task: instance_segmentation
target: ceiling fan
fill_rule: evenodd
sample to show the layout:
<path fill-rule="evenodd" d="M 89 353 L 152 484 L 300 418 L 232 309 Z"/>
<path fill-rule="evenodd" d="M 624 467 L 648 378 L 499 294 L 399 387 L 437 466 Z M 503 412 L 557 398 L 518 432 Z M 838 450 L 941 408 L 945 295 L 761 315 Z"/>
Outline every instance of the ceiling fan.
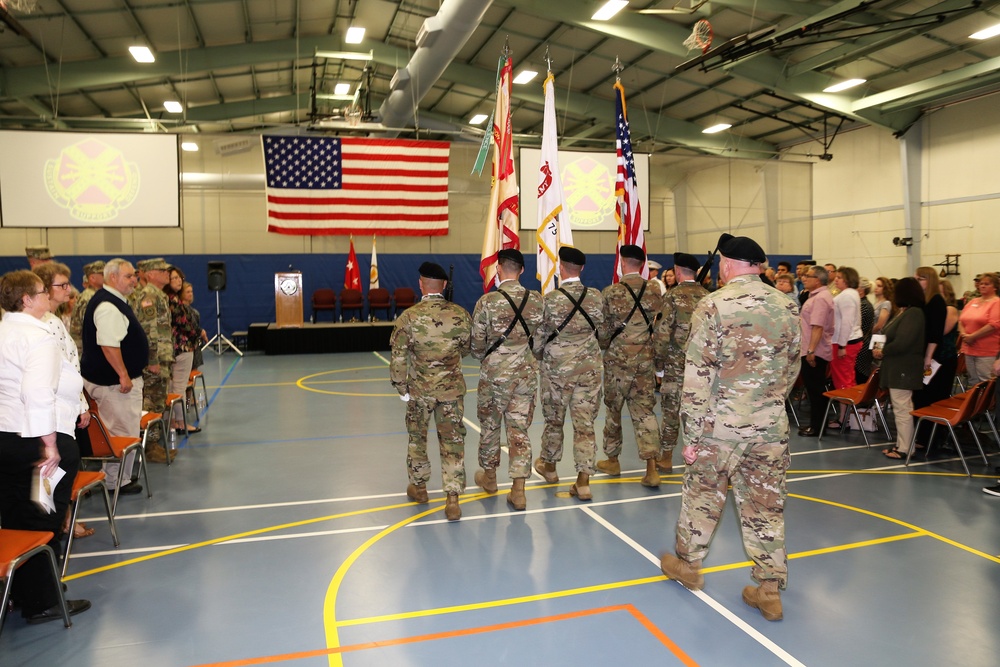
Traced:
<path fill-rule="evenodd" d="M 710 1 L 708 0 L 689 0 L 690 6 L 686 7 L 682 6 L 683 3 L 678 3 L 671 7 L 661 9 L 653 8 L 630 10 L 635 13 L 642 14 L 652 14 L 656 15 L 673 14 L 680 14 L 685 15 L 694 13 Z"/>

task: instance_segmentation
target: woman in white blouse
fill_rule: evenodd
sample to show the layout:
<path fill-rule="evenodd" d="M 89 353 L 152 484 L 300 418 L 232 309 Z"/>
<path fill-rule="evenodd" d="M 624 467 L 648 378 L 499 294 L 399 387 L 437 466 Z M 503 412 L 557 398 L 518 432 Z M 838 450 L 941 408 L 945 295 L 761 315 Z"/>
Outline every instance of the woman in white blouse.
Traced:
<path fill-rule="evenodd" d="M 839 292 L 834 298 L 834 331 L 832 342 L 831 376 L 836 390 L 856 385 L 855 366 L 858 353 L 863 343 L 863 335 L 861 324 L 860 296 L 857 290 L 860 279 L 858 272 L 851 267 L 842 267 L 837 270 L 835 284 Z M 828 423 L 827 428 L 841 428 L 846 406 L 841 404 L 841 411 L 837 420 Z"/>
<path fill-rule="evenodd" d="M 80 412 L 79 398 L 83 387 L 82 377 L 61 355 L 57 342 L 41 319 L 49 310 L 48 292 L 35 274 L 27 270 L 8 273 L 0 280 L 0 306 L 5 311 L 0 327 L 0 514 L 4 528 L 53 532 L 54 537 L 49 544 L 57 555 L 61 552 L 59 534 L 63 518 L 69 505 L 72 486 L 79 463 L 79 453 L 73 434 Z M 39 623 L 62 618 L 58 599 L 44 555 L 39 554 L 22 565 L 13 583 L 12 596 L 28 623 Z M 65 473 L 52 492 L 57 511 L 48 514 L 31 500 L 32 477 L 36 467 L 42 477 L 49 477 L 60 467 Z M 67 600 L 70 614 L 80 613 L 91 607 L 87 600 Z"/>
<path fill-rule="evenodd" d="M 56 339 L 64 362 L 70 364 L 76 373 L 80 373 L 80 361 L 77 347 L 71 338 L 59 311 L 72 297 L 71 271 L 68 266 L 59 262 L 52 261 L 34 267 L 33 271 L 42 281 L 49 298 L 49 311 L 42 316 L 42 320 Z M 86 399 L 81 391 L 79 398 L 79 406 L 80 410 L 77 429 L 74 436 L 85 455 L 90 455 L 89 440 L 85 443 L 79 440 L 86 437 L 86 428 L 89 423 L 90 416 Z M 81 522 L 74 526 L 74 538 L 83 538 L 94 534 L 94 530 Z M 68 515 L 65 526 L 68 530 Z"/>

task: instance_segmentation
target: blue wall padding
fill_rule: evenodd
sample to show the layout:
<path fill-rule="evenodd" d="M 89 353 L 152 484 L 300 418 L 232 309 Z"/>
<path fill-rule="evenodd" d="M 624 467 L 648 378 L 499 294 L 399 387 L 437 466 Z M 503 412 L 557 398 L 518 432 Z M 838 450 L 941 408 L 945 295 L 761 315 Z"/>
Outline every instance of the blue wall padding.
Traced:
<path fill-rule="evenodd" d="M 304 318 L 308 323 L 311 313 L 309 297 L 316 288 L 331 287 L 338 293 L 342 290 L 347 258 L 346 252 L 341 254 L 255 255 L 189 255 L 165 258 L 180 267 L 195 289 L 195 306 L 200 312 L 203 326 L 210 336 L 216 334 L 216 294 L 222 310 L 221 331 L 228 336 L 235 331 L 246 331 L 250 323 L 270 323 L 275 321 L 274 274 L 292 268 L 303 273 L 304 293 Z M 455 301 L 471 312 L 482 293 L 482 281 L 479 274 L 479 255 L 463 254 L 379 254 L 380 286 L 392 292 L 396 287 L 412 287 L 419 298 L 418 267 L 425 261 L 435 261 L 447 271 L 454 263 Z M 588 286 L 602 288 L 611 283 L 614 255 L 590 255 L 581 279 Z M 227 288 L 219 294 L 207 289 L 207 265 L 208 261 L 225 261 L 227 274 Z M 95 260 L 109 257 L 72 256 L 57 258 L 71 268 L 73 284 L 79 288 L 82 281 L 82 266 Z M 522 283 L 535 290 L 540 286 L 535 275 L 535 254 L 525 254 L 526 265 Z M 0 273 L 27 268 L 27 260 L 22 256 L 0 258 Z M 358 253 L 363 289 L 367 295 L 371 254 Z M 804 256 L 776 256 L 768 259 L 773 266 L 783 259 L 795 263 Z M 654 255 L 665 267 L 673 263 L 668 255 Z M 124 256 L 134 262 L 147 257 Z M 322 314 L 319 319 L 329 322 L 329 314 Z"/>

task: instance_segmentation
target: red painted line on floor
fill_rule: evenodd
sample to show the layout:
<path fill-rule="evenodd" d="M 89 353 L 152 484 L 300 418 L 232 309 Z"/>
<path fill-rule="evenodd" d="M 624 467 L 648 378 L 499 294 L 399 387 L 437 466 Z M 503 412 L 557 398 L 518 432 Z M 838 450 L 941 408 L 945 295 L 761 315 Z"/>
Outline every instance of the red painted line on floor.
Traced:
<path fill-rule="evenodd" d="M 317 650 L 212 663 L 205 663 L 196 667 L 242 667 L 302 659 L 327 655 L 338 654 L 452 638 L 468 636 L 568 620 L 601 614 L 622 611 L 627 612 L 669 649 L 687 667 L 698 667 L 696 663 L 688 656 L 657 627 L 631 604 L 625 604 L 578 611 L 556 615 L 464 629 L 370 642 Z"/>

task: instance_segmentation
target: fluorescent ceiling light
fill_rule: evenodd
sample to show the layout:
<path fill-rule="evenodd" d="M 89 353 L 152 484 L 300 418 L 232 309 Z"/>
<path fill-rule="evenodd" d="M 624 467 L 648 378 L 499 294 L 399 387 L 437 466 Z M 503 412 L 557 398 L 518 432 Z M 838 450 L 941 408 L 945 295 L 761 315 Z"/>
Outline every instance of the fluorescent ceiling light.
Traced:
<path fill-rule="evenodd" d="M 627 0 L 609 0 L 590 18 L 597 21 L 604 21 L 608 20 L 618 13 L 622 9 L 629 4 Z"/>
<path fill-rule="evenodd" d="M 335 59 L 369 61 L 373 59 L 373 52 L 371 51 L 366 53 L 360 52 L 336 51 L 321 51 L 319 50 L 315 52 L 315 56 L 320 58 Z"/>
<path fill-rule="evenodd" d="M 702 132 L 706 134 L 711 134 L 720 132 L 728 129 L 732 127 L 732 125 L 728 123 L 719 123 L 703 130 Z"/>
<path fill-rule="evenodd" d="M 130 46 L 129 51 L 136 62 L 141 63 L 151 63 L 155 62 L 155 58 L 148 46 Z"/>
<path fill-rule="evenodd" d="M 970 35 L 970 39 L 984 40 L 1000 35 L 1000 23 L 989 28 L 982 30 Z"/>
<path fill-rule="evenodd" d="M 183 106 L 178 101 L 169 100 L 164 102 L 164 107 L 167 112 L 172 113 L 181 113 L 183 110 Z"/>
<path fill-rule="evenodd" d="M 538 72 L 529 70 L 522 70 L 513 80 L 513 84 L 525 84 L 533 80 L 537 76 Z"/>
<path fill-rule="evenodd" d="M 828 87 L 822 90 L 826 93 L 837 93 L 862 84 L 866 82 L 866 79 L 856 78 L 854 79 L 850 79 Z"/>
<path fill-rule="evenodd" d="M 351 44 L 357 44 L 362 42 L 365 34 L 365 28 L 352 26 L 347 29 L 345 38 L 345 42 Z"/>
<path fill-rule="evenodd" d="M 199 151 L 199 145 L 194 142 L 182 142 L 181 147 L 183 151 L 190 152 L 195 152 Z"/>
<path fill-rule="evenodd" d="M 316 93 L 314 99 L 321 100 L 350 101 L 354 101 L 355 96 L 351 94 L 332 94 Z"/>
<path fill-rule="evenodd" d="M 488 116 L 484 114 L 476 114 L 470 119 L 469 124 L 472 125 L 478 125 L 482 124 L 486 119 L 487 121 Z"/>
<path fill-rule="evenodd" d="M 350 93 L 350 83 L 336 83 L 334 90 L 334 94 L 339 95 L 346 95 Z"/>

